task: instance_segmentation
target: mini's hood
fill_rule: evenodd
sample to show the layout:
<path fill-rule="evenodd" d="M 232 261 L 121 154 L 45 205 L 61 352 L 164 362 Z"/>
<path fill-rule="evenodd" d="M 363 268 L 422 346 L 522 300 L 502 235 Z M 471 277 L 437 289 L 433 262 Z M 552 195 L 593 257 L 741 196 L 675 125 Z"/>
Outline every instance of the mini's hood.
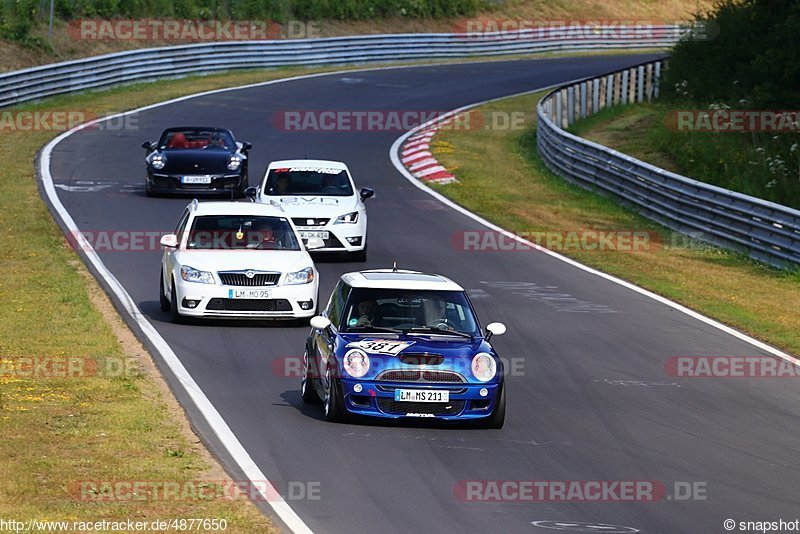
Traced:
<path fill-rule="evenodd" d="M 443 355 L 445 359 L 454 358 L 471 358 L 479 352 L 492 352 L 490 346 L 483 338 L 477 337 L 471 340 L 464 337 L 457 336 L 447 337 L 416 335 L 409 335 L 377 334 L 367 336 L 361 335 L 345 334 L 341 334 L 342 340 L 345 344 L 373 339 L 380 339 L 396 341 L 413 342 L 413 344 L 403 350 L 400 354 L 409 353 L 429 353 Z"/>
<path fill-rule="evenodd" d="M 295 272 L 312 265 L 312 260 L 306 251 L 242 250 L 189 250 L 183 249 L 177 253 L 177 261 L 182 265 L 187 265 L 196 269 L 213 272 L 243 270 L 251 269 L 256 271 L 285 272 Z"/>

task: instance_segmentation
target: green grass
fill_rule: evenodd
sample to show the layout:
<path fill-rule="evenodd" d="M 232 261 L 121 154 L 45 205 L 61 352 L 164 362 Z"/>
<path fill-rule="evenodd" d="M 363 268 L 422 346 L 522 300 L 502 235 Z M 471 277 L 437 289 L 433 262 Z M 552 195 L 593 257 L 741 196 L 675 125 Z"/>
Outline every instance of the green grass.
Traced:
<path fill-rule="evenodd" d="M 573 248 L 558 251 L 583 263 L 637 284 L 793 353 L 800 354 L 800 316 L 796 312 L 796 303 L 800 301 L 800 273 L 775 270 L 734 253 L 690 241 L 620 206 L 612 200 L 572 185 L 550 172 L 538 156 L 535 140 L 535 105 L 544 94 L 540 93 L 501 100 L 481 107 L 483 114 L 526 112 L 525 130 L 440 131 L 432 140 L 432 150 L 441 163 L 456 175 L 460 183 L 433 187 L 466 208 L 511 231 L 518 232 L 566 232 L 586 229 L 648 231 L 661 243 L 640 251 L 605 251 Z M 598 140 L 604 141 L 625 131 L 631 132 L 616 148 L 649 150 L 649 145 L 638 138 L 624 109 L 611 109 L 586 122 L 585 128 L 599 133 Z M 607 128 L 607 120 L 611 115 L 621 120 L 612 128 Z M 646 110 L 641 120 L 648 121 Z M 668 158 L 658 162 L 669 164 Z"/>

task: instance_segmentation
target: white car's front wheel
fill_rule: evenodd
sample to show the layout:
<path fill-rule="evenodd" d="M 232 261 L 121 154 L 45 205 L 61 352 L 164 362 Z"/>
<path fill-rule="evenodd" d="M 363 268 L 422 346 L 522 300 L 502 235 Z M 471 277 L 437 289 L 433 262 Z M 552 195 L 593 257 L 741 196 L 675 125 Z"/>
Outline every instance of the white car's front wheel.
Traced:
<path fill-rule="evenodd" d="M 176 285 L 173 279 L 171 290 L 171 299 L 170 314 L 172 323 L 181 324 L 184 320 L 183 316 L 179 313 L 179 305 L 177 296 L 176 291 Z"/>

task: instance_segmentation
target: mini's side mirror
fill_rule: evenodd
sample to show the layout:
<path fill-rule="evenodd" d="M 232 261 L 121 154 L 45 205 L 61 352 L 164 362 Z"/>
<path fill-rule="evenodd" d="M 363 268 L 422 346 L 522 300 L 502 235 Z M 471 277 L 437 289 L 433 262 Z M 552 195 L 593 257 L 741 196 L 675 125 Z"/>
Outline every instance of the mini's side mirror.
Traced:
<path fill-rule="evenodd" d="M 257 195 L 258 192 L 256 187 L 251 186 L 247 188 L 246 188 L 244 192 L 245 196 L 249 198 L 253 203 L 256 199 Z"/>
<path fill-rule="evenodd" d="M 488 341 L 494 335 L 502 335 L 507 331 L 506 327 L 503 323 L 495 322 L 487 325 L 486 330 L 485 339 Z"/>
<path fill-rule="evenodd" d="M 148 141 L 146 141 L 140 146 L 145 149 L 149 151 L 151 151 L 153 150 L 153 146 L 152 142 Z"/>
<path fill-rule="evenodd" d="M 306 248 L 308 250 L 313 250 L 323 248 L 325 244 L 323 239 L 318 237 L 312 237 L 307 239 Z"/>
<path fill-rule="evenodd" d="M 373 189 L 369 188 L 362 188 L 360 191 L 360 196 L 362 201 L 363 201 L 374 196 L 375 193 Z"/>
<path fill-rule="evenodd" d="M 176 248 L 178 245 L 178 240 L 176 234 L 168 234 L 161 237 L 160 242 L 161 246 L 171 248 Z"/>
<path fill-rule="evenodd" d="M 252 149 L 252 144 L 249 142 L 242 142 L 242 150 L 246 151 Z"/>
<path fill-rule="evenodd" d="M 320 330 L 324 330 L 330 327 L 331 323 L 329 319 L 325 317 L 321 316 L 315 316 L 310 319 L 310 325 L 314 328 Z"/>

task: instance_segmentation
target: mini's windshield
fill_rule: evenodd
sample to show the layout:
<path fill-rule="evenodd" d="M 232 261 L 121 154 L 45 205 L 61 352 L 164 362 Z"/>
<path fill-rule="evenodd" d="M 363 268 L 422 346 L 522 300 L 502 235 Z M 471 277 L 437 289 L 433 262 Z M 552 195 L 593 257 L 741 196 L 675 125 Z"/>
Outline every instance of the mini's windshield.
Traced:
<path fill-rule="evenodd" d="M 348 196 L 354 195 L 348 174 L 345 170 L 320 167 L 287 167 L 285 168 L 275 168 L 269 171 L 262 189 L 268 196 L 303 195 Z"/>
<path fill-rule="evenodd" d="M 187 248 L 192 249 L 228 249 L 235 250 L 244 249 L 267 250 L 301 250 L 293 229 L 287 219 L 277 217 L 251 216 L 209 215 L 196 217 L 189 232 Z"/>
<path fill-rule="evenodd" d="M 467 298 L 462 291 L 404 290 L 354 288 L 350 295 L 345 311 L 342 330 L 353 332 L 392 329 L 403 331 L 415 331 L 433 333 L 459 332 L 472 335 L 478 335 L 478 324 Z"/>
<path fill-rule="evenodd" d="M 159 142 L 159 147 L 163 150 L 178 150 L 193 149 L 216 150 L 225 150 L 230 151 L 234 149 L 236 145 L 230 133 L 223 130 L 201 129 L 194 129 L 188 128 L 181 130 L 169 130 L 165 132 Z"/>

